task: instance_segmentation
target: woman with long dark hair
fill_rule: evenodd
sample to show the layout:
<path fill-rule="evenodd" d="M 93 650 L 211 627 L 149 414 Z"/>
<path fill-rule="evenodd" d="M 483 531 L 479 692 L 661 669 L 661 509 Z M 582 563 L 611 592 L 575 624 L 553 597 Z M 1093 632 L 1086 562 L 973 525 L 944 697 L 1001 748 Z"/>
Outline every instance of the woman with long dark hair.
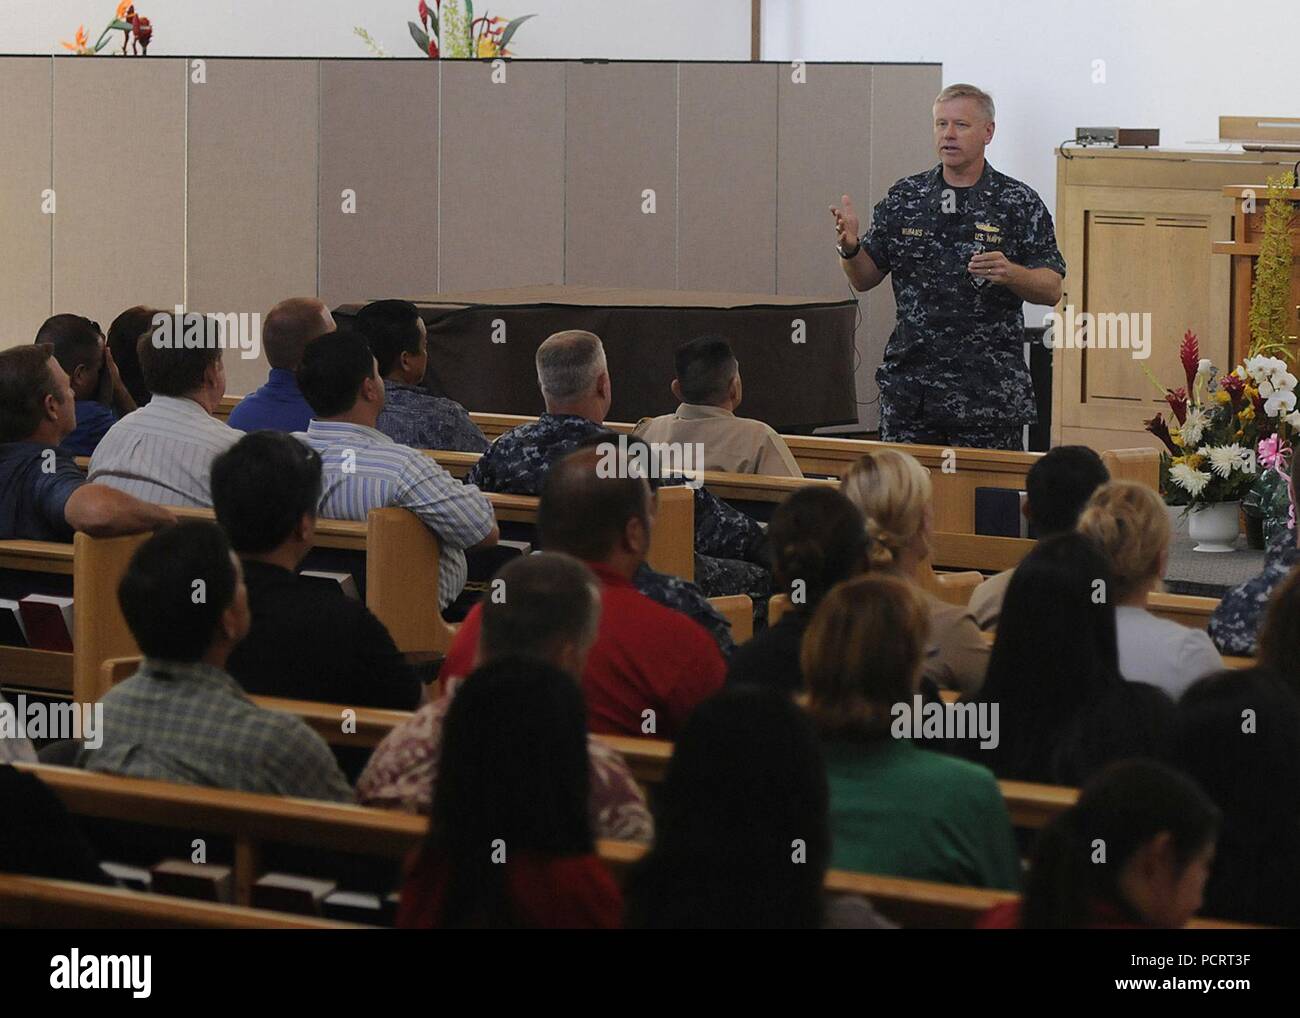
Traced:
<path fill-rule="evenodd" d="M 1173 722 L 1173 702 L 1156 687 L 1124 681 L 1118 669 L 1114 585 L 1105 559 L 1089 539 L 1075 533 L 1041 540 L 1015 570 L 1007 590 L 984 687 L 968 700 L 998 705 L 1001 737 L 996 747 L 986 749 L 967 742 L 963 754 L 991 768 L 1002 779 L 1078 785 L 1110 761 L 1135 756 L 1163 757 Z"/>
<path fill-rule="evenodd" d="M 478 669 L 462 684 L 448 711 L 444 729 L 439 778 L 433 800 L 429 834 L 404 883 L 397 924 L 404 927 L 557 928 L 611 928 L 619 926 L 622 906 L 619 890 L 595 852 L 588 808 L 589 778 L 585 704 L 577 683 L 553 666 L 534 660 L 505 658 Z"/>
<path fill-rule="evenodd" d="M 775 624 L 755 634 L 751 640 L 740 646 L 732 657 L 727 680 L 729 685 L 749 684 L 796 693 L 805 686 L 799 659 L 802 636 L 823 596 L 837 583 L 868 570 L 871 542 L 861 510 L 835 489 L 809 486 L 789 494 L 774 511 L 767 533 L 773 568 L 774 590 L 789 597 L 790 605 Z"/>
<path fill-rule="evenodd" d="M 1216 862 L 1207 888 L 1204 912 L 1216 918 L 1291 926 L 1300 925 L 1300 885 L 1295 877 L 1300 868 L 1300 702 L 1279 679 L 1261 669 L 1217 672 L 1190 687 L 1179 702 L 1173 756 L 1179 766 L 1197 780 L 1224 815 Z"/>
<path fill-rule="evenodd" d="M 1191 779 L 1151 760 L 1130 760 L 1111 765 L 1086 786 L 1076 804 L 1055 818 L 1041 833 L 1033 855 L 1023 900 L 995 907 L 978 924 L 985 928 L 1181 928 L 1200 908 L 1214 853 L 1220 812 Z"/>
<path fill-rule="evenodd" d="M 627 880 L 627 923 L 638 928 L 816 928 L 823 925 L 865 927 L 887 925 L 860 899 L 827 901 L 821 888 L 830 857 L 827 780 L 817 739 L 807 716 L 788 697 L 752 686 L 725 691 L 697 707 L 681 733 L 657 800 L 656 840 L 653 848 Z"/>

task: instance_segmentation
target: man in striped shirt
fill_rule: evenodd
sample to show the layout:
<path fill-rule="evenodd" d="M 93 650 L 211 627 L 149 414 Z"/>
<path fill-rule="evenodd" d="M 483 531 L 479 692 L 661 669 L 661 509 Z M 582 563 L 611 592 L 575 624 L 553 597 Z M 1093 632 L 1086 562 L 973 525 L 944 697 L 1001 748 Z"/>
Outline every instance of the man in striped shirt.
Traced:
<path fill-rule="evenodd" d="M 499 531 L 490 501 L 474 486 L 460 483 L 430 458 L 413 449 L 396 443 L 375 427 L 384 404 L 385 388 L 375 359 L 364 336 L 354 330 L 343 330 L 321 337 L 307 346 L 297 373 L 298 386 L 316 414 L 305 433 L 295 433 L 322 457 L 323 491 L 318 513 L 321 517 L 364 521 L 373 508 L 395 507 L 410 510 L 425 523 L 440 541 L 439 608 L 445 608 L 462 592 L 467 576 L 465 550 L 490 547 L 498 543 Z"/>
<path fill-rule="evenodd" d="M 155 315 L 154 328 L 140 340 L 139 357 L 144 379 L 153 396 L 149 403 L 118 420 L 103 437 L 90 460 L 89 479 L 160 505 L 210 508 L 212 504 L 209 480 L 213 460 L 237 441 L 241 434 L 212 416 L 226 388 L 222 351 L 201 315 Z M 190 346 L 185 335 L 194 330 L 196 321 L 203 335 Z"/>

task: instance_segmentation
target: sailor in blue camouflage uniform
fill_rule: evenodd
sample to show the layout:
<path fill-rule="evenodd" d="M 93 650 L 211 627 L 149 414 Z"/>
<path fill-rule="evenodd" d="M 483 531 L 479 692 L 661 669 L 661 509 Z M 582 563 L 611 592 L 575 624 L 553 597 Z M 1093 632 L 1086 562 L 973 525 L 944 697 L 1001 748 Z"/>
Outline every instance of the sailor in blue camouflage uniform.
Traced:
<path fill-rule="evenodd" d="M 485 452 L 489 442 L 461 404 L 451 399 L 428 392 L 420 384 L 426 372 L 428 360 L 427 329 L 414 304 L 401 300 L 379 300 L 366 305 L 356 316 L 356 327 L 366 336 L 384 382 L 385 402 L 375 426 L 395 442 L 420 449 L 472 452 Z"/>
<path fill-rule="evenodd" d="M 1239 656 L 1255 656 L 1257 652 L 1257 638 L 1274 591 L 1300 562 L 1300 551 L 1295 530 L 1281 528 L 1266 548 L 1264 567 L 1260 574 L 1233 589 L 1222 597 L 1209 622 L 1208 633 L 1221 654 Z"/>
<path fill-rule="evenodd" d="M 896 304 L 896 324 L 875 377 L 880 391 L 880 438 L 885 441 L 979 448 L 1023 449 L 1023 426 L 1037 420 L 1033 389 L 1025 361 L 1023 304 L 1056 305 L 1066 267 L 1056 243 L 1051 215 L 1033 188 L 994 169 L 983 156 L 995 130 L 992 98 L 973 85 L 957 84 L 942 90 L 934 104 L 934 134 L 939 166 L 896 182 L 874 209 L 870 229 L 859 236 L 860 222 L 848 194 L 833 211 L 842 266 L 855 290 L 870 290 L 890 275 Z"/>

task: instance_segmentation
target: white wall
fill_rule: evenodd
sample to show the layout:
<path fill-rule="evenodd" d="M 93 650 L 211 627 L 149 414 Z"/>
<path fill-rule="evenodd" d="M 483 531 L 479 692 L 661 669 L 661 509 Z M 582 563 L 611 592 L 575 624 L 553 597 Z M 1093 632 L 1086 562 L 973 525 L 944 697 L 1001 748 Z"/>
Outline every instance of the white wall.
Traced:
<path fill-rule="evenodd" d="M 137 8 L 155 27 L 150 55 L 319 56 L 366 56 L 370 53 L 352 30 L 361 25 L 394 56 L 418 56 L 405 22 L 417 20 L 418 0 L 138 0 Z M 532 13 L 539 15 L 522 26 L 510 48 L 521 58 L 686 59 L 747 60 L 750 53 L 750 0 L 554 0 L 477 0 L 475 13 L 511 17 Z M 72 40 L 79 24 L 84 24 L 92 45 L 115 12 L 116 0 L 0 0 L 6 27 L 0 53 L 61 53 L 60 40 Z M 114 45 L 120 49 L 121 33 L 113 33 Z"/>
<path fill-rule="evenodd" d="M 935 0 L 763 0 L 763 58 L 772 60 L 941 61 L 944 84 L 968 80 L 992 93 L 998 109 L 997 132 L 987 158 L 997 168 L 1032 185 L 1055 211 L 1055 169 L 1052 149 L 1081 126 L 1159 127 L 1164 148 L 1218 138 L 1218 115 L 1300 116 L 1300 64 L 1294 52 L 1300 28 L 1300 4 L 1269 0 L 1245 6 L 1217 0 Z M 1105 83 L 1093 82 L 1093 60 L 1105 61 Z"/>

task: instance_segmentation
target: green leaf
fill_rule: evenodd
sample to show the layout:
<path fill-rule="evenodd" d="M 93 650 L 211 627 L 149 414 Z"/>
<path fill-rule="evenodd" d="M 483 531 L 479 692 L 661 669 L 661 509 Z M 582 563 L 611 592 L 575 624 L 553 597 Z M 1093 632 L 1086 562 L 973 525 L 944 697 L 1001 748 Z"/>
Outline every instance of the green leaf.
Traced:
<path fill-rule="evenodd" d="M 429 52 L 429 37 L 416 22 L 408 21 L 408 26 L 411 36 L 424 55 L 427 57 Z"/>
<path fill-rule="evenodd" d="M 525 21 L 536 16 L 536 14 L 529 14 L 514 18 L 508 23 L 503 32 L 501 38 L 500 47 L 503 51 L 510 41 L 518 27 Z"/>

